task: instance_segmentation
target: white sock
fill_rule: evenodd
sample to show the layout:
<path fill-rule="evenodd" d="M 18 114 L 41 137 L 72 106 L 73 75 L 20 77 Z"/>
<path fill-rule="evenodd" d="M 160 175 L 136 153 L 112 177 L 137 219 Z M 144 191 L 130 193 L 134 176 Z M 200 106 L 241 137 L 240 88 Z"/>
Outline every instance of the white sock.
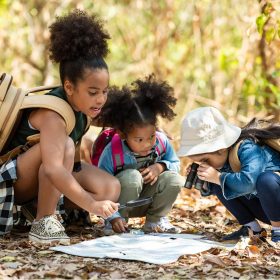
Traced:
<path fill-rule="evenodd" d="M 280 227 L 278 227 L 272 226 L 272 230 L 276 231 L 280 231 Z"/>
<path fill-rule="evenodd" d="M 251 227 L 249 228 L 255 232 L 259 232 L 261 231 L 261 227 L 257 221 L 255 220 L 251 222 L 245 224 L 244 226 L 246 226 Z"/>

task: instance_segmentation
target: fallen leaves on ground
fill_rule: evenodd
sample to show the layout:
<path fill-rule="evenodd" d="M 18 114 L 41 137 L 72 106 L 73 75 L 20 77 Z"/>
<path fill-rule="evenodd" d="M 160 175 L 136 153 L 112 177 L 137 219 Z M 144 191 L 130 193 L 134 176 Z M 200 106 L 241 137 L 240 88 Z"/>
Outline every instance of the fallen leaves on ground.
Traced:
<path fill-rule="evenodd" d="M 165 265 L 158 265 L 139 262 L 114 259 L 97 259 L 74 256 L 52 251 L 45 245 L 34 245 L 28 241 L 28 230 L 24 232 L 17 231 L 1 239 L 0 248 L 0 279 L 131 279 L 244 279 L 280 279 L 280 249 L 271 242 L 264 242 L 243 238 L 232 251 L 219 248 L 215 248 L 199 254 L 181 256 L 176 263 Z M 197 190 L 182 190 L 169 217 L 173 224 L 181 227 L 183 233 L 196 233 L 205 234 L 208 238 L 217 241 L 225 234 L 237 229 L 239 225 L 218 201 L 215 197 L 202 198 Z M 73 243 L 91 239 L 102 235 L 101 227 L 102 221 L 94 216 L 94 226 L 86 228 L 72 226 L 68 228 L 68 233 L 71 237 Z M 130 226 L 140 228 L 144 222 L 143 218 L 130 219 Z"/>

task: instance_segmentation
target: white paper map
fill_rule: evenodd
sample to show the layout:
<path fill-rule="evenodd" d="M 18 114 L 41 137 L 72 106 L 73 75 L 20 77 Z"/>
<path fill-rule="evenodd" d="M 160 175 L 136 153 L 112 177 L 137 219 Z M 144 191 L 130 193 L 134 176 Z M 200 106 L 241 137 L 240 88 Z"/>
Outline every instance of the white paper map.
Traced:
<path fill-rule="evenodd" d="M 67 246 L 60 246 L 52 247 L 49 249 L 69 254 L 86 257 L 103 258 L 110 258 L 130 260 L 134 260 L 156 264 L 166 264 L 174 262 L 182 255 L 191 254 L 196 254 L 210 249 L 216 247 L 233 248 L 235 244 L 224 244 L 205 239 L 201 235 L 183 234 L 145 234 L 141 235 L 128 233 L 103 237 Z"/>

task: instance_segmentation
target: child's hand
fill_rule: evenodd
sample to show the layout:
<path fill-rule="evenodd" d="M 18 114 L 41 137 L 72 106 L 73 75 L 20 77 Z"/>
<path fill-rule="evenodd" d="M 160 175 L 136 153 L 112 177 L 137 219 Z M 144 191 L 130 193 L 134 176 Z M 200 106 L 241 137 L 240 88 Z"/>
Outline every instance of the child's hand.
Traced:
<path fill-rule="evenodd" d="M 191 170 L 191 164 L 189 164 L 186 169 L 186 177 L 187 177 Z"/>
<path fill-rule="evenodd" d="M 126 222 L 122 218 L 118 217 L 119 218 L 116 218 L 111 221 L 110 222 L 112 226 L 113 231 L 119 233 L 128 232 L 128 226 Z"/>
<path fill-rule="evenodd" d="M 214 183 L 220 185 L 220 179 L 219 181 L 220 175 L 221 173 L 211 166 L 205 163 L 201 163 L 198 168 L 197 170 L 197 174 L 199 178 L 200 179 L 209 182 Z"/>
<path fill-rule="evenodd" d="M 148 167 L 142 170 L 141 173 L 142 176 L 145 184 L 149 184 L 152 185 L 157 181 L 158 177 L 164 170 L 164 169 L 163 165 L 159 163 L 154 163 L 156 164 L 151 165 Z"/>
<path fill-rule="evenodd" d="M 119 204 L 117 203 L 115 203 L 109 200 L 105 200 L 101 201 L 95 201 L 93 205 L 93 209 L 92 213 L 98 216 L 100 216 L 105 219 L 109 217 L 117 211 L 118 211 L 118 208 Z"/>

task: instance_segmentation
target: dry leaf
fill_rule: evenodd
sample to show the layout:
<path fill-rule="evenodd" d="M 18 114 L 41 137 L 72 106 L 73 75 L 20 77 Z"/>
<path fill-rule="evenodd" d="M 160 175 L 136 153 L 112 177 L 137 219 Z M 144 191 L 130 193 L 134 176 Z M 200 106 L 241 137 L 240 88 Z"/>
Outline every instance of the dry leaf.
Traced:
<path fill-rule="evenodd" d="M 208 272 L 212 270 L 213 266 L 211 264 L 207 263 L 203 265 L 202 268 L 203 273 L 207 274 Z"/>
<path fill-rule="evenodd" d="M 260 252 L 259 248 L 258 247 L 254 245 L 251 245 L 246 248 L 248 252 L 248 256 L 251 258 L 257 258 L 259 256 Z"/>
<path fill-rule="evenodd" d="M 1 258 L 0 261 L 1 262 L 12 262 L 16 260 L 17 259 L 13 256 L 5 256 Z"/>
<path fill-rule="evenodd" d="M 232 269 L 228 271 L 225 271 L 226 275 L 230 276 L 234 278 L 238 278 L 236 279 L 240 278 L 240 273 Z"/>
<path fill-rule="evenodd" d="M 110 279 L 122 279 L 123 277 L 122 278 L 122 273 L 118 270 L 111 272 L 110 275 Z"/>
<path fill-rule="evenodd" d="M 220 259 L 221 258 L 215 255 L 213 255 L 207 254 L 209 255 L 204 255 L 204 257 L 205 261 L 215 264 L 216 264 L 222 267 L 225 266 L 225 263 Z"/>
<path fill-rule="evenodd" d="M 159 273 L 164 273 L 165 271 L 163 267 L 160 267 L 158 270 Z"/>
<path fill-rule="evenodd" d="M 49 251 L 49 246 L 32 244 L 28 240 L 28 232 L 24 235 L 15 235 L 3 240 L 0 244 L 0 279 L 12 278 L 17 279 L 42 279 L 46 278 L 59 279 L 118 279 L 161 279 L 165 280 L 174 279 L 255 279 L 278 279 L 280 275 L 279 269 L 280 265 L 280 251 L 274 243 L 272 247 L 269 242 L 256 245 L 250 245 L 249 238 L 242 239 L 233 250 L 229 251 L 218 248 L 213 248 L 206 253 L 194 255 L 185 255 L 172 264 L 161 266 L 140 262 L 110 259 L 101 259 L 85 258 Z M 192 190 L 179 195 L 176 205 L 169 214 L 170 221 L 184 229 L 184 233 L 199 232 L 204 234 L 209 238 L 218 241 L 223 234 L 236 230 L 239 226 L 236 221 L 230 218 L 227 212 L 215 197 L 209 197 L 201 198 L 199 192 Z M 87 231 L 83 227 L 75 225 L 75 231 L 68 233 L 74 243 L 98 237 L 98 229 L 102 231 L 102 224 L 98 222 L 94 227 Z M 144 218 L 134 218 L 129 220 L 129 224 L 134 228 L 138 229 L 142 227 L 145 220 Z"/>

